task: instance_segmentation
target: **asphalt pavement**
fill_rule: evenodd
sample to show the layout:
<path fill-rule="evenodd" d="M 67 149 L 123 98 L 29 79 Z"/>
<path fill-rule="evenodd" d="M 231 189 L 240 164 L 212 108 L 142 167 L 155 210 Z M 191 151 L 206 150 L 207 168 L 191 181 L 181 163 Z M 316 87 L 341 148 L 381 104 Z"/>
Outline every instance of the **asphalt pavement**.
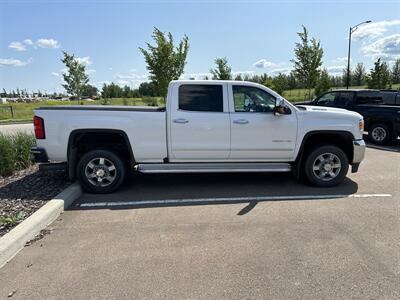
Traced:
<path fill-rule="evenodd" d="M 84 195 L 50 227 L 52 231 L 42 239 L 25 248 L 10 262 L 0 270 L 0 298 L 6 298 L 9 293 L 15 291 L 13 299 L 261 299 L 400 299 L 400 158 L 399 147 L 390 147 L 385 150 L 369 148 L 358 173 L 349 175 L 343 184 L 335 188 L 314 188 L 295 181 L 289 174 L 268 174 L 133 175 L 120 192 L 109 195 Z"/>

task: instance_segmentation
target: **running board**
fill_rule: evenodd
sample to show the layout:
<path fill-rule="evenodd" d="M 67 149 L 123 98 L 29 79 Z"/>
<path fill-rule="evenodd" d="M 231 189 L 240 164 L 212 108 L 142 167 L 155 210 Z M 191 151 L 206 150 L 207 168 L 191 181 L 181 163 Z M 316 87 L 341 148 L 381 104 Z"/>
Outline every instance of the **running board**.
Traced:
<path fill-rule="evenodd" d="M 168 163 L 164 164 L 139 164 L 135 166 L 135 170 L 142 173 L 219 173 L 242 172 L 290 172 L 292 168 L 289 163 Z"/>

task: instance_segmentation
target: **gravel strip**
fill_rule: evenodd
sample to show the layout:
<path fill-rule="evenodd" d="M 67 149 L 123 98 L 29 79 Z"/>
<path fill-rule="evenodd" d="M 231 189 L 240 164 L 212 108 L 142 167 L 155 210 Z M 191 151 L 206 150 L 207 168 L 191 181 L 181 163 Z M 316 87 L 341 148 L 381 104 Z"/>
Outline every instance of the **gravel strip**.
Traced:
<path fill-rule="evenodd" d="M 0 237 L 5 234 L 32 214 L 47 202 L 71 184 L 63 171 L 38 171 L 38 166 L 36 165 L 28 169 L 16 173 L 12 176 L 4 178 L 0 177 Z"/>

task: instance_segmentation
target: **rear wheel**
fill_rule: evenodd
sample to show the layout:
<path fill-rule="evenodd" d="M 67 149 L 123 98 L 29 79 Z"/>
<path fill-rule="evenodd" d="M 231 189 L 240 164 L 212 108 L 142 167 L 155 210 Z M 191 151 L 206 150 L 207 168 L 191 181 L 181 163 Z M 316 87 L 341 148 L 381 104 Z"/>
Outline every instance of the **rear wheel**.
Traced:
<path fill-rule="evenodd" d="M 386 144 L 390 141 L 391 137 L 390 129 L 387 126 L 383 124 L 374 124 L 370 127 L 368 135 L 369 139 L 372 143 L 378 144 L 382 144 L 380 145 Z"/>
<path fill-rule="evenodd" d="M 126 169 L 122 159 L 116 154 L 107 150 L 93 150 L 83 155 L 78 164 L 77 173 L 78 178 L 84 190 L 93 193 L 111 193 L 118 189 L 124 181 L 126 174 Z"/>
<path fill-rule="evenodd" d="M 348 159 L 345 153 L 339 148 L 335 146 L 326 145 L 328 146 L 321 146 L 313 150 L 308 156 L 305 162 L 305 173 L 307 178 L 310 183 L 316 186 L 323 187 L 330 187 L 335 186 L 342 182 L 346 175 L 348 171 L 349 166 Z"/>

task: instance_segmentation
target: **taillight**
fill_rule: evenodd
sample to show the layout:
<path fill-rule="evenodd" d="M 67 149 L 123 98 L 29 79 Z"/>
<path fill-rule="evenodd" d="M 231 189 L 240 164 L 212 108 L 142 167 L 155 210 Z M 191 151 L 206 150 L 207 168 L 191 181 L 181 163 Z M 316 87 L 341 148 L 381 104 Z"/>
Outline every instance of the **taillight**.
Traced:
<path fill-rule="evenodd" d="M 33 120 L 34 128 L 35 135 L 36 139 L 45 139 L 45 135 L 44 120 L 41 118 L 37 116 L 34 116 Z"/>

